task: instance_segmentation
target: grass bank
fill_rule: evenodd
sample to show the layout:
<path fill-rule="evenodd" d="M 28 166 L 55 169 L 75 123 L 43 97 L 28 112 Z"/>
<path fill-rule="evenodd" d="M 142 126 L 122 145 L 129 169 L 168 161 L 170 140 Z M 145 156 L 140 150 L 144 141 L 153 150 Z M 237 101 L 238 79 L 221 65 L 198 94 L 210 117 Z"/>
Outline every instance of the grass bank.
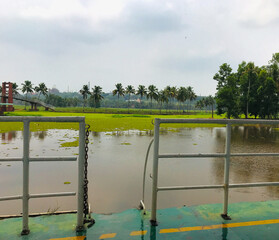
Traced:
<path fill-rule="evenodd" d="M 67 116 L 84 116 L 87 124 L 91 125 L 91 130 L 97 132 L 110 132 L 115 131 L 136 130 L 145 131 L 150 130 L 154 127 L 152 123 L 154 118 L 211 118 L 211 113 L 205 114 L 205 113 L 193 115 L 158 115 L 136 114 L 115 114 L 93 113 L 84 113 L 62 112 L 51 112 L 43 111 L 31 112 L 19 110 L 14 112 L 8 113 L 5 115 L 12 116 L 46 116 L 50 117 Z M 78 129 L 78 124 L 72 123 L 31 123 L 31 131 L 41 131 L 49 129 Z M 0 132 L 15 131 L 19 131 L 23 129 L 23 123 L 0 123 Z M 193 124 L 174 124 L 170 125 L 162 125 L 162 127 L 180 128 L 181 127 L 195 127 L 201 125 Z M 215 118 L 223 118 L 219 116 Z M 209 124 L 206 126 L 214 126 Z"/>

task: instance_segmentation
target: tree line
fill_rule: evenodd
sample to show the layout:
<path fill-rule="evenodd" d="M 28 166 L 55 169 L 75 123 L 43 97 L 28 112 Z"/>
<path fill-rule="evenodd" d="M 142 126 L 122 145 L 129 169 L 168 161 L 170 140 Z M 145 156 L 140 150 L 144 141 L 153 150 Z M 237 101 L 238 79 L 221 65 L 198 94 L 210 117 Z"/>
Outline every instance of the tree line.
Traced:
<path fill-rule="evenodd" d="M 48 89 L 45 83 L 41 83 L 34 87 L 30 80 L 26 80 L 21 84 L 21 88 L 15 83 L 13 83 L 13 95 L 19 94 L 20 89 L 27 99 L 32 93 L 32 97 L 36 96 L 39 100 L 43 96 L 43 101 L 57 107 L 76 107 L 82 105 L 83 109 L 87 106 L 97 108 L 101 107 L 102 101 L 107 100 L 110 102 L 105 104 L 107 107 L 111 106 L 119 108 L 120 107 L 128 108 L 128 112 L 131 107 L 138 108 L 159 108 L 161 111 L 164 106 L 167 111 L 175 108 L 184 112 L 185 108 L 189 110 L 193 100 L 197 99 L 197 96 L 191 86 L 185 87 L 180 87 L 168 86 L 161 90 L 160 90 L 153 84 L 148 86 L 140 85 L 136 88 L 131 85 L 125 87 L 120 83 L 115 84 L 115 89 L 113 89 L 111 93 L 104 93 L 101 86 L 95 86 L 90 90 L 88 85 L 84 85 L 79 91 L 78 93 L 68 93 L 66 98 L 59 95 L 66 95 L 64 94 L 59 94 L 59 90 L 55 89 Z M 115 99 L 111 97 L 118 97 L 115 105 Z"/>
<path fill-rule="evenodd" d="M 150 104 L 149 107 L 152 111 L 154 101 L 156 101 L 158 106 L 161 111 L 163 104 L 168 110 L 169 103 L 178 102 L 178 108 L 184 110 L 184 103 L 188 101 L 188 108 L 192 101 L 198 97 L 194 92 L 192 87 L 174 87 L 168 86 L 161 90 L 160 90 L 154 85 L 150 85 L 146 87 L 140 84 L 136 90 L 131 84 L 125 87 L 120 83 L 115 84 L 115 88 L 112 92 L 112 96 L 117 96 L 117 107 L 120 107 L 119 102 L 121 97 L 128 96 L 127 103 L 128 112 L 131 105 L 131 96 L 138 96 L 139 100 L 140 108 L 142 108 L 143 100 L 144 98 L 148 100 Z M 104 98 L 101 86 L 95 86 L 92 88 L 92 92 L 90 92 L 88 85 L 83 85 L 83 88 L 79 91 L 83 98 L 83 107 L 85 107 L 87 103 L 88 97 L 94 108 L 100 107 L 100 103 Z"/>
<path fill-rule="evenodd" d="M 254 62 L 247 62 L 243 61 L 239 64 L 236 72 L 233 72 L 229 64 L 225 63 L 220 66 L 218 72 L 214 75 L 213 79 L 217 81 L 217 92 L 215 97 L 217 110 L 217 114 L 226 114 L 227 118 L 231 118 L 232 117 L 237 118 L 244 114 L 246 118 L 252 117 L 256 118 L 259 117 L 264 119 L 267 118 L 278 118 L 279 102 L 279 53 L 275 53 L 267 65 L 259 67 L 254 64 Z"/>

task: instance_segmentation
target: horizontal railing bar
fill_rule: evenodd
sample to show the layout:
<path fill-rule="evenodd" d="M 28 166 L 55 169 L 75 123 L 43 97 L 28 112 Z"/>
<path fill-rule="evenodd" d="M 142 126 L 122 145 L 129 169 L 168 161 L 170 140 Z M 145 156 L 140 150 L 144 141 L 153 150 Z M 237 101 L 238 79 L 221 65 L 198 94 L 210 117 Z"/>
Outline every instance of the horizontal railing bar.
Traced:
<path fill-rule="evenodd" d="M 224 188 L 224 186 L 222 185 L 202 185 L 198 186 L 181 186 L 165 187 L 159 187 L 158 186 L 157 191 L 161 191 L 176 190 L 185 190 L 202 189 L 213 189 Z"/>
<path fill-rule="evenodd" d="M 157 157 L 162 158 L 210 158 L 214 157 L 217 158 L 221 158 L 226 157 L 226 154 L 222 153 L 217 153 L 213 154 L 207 153 L 203 154 L 199 153 L 197 154 L 161 154 Z M 268 156 L 266 157 L 275 156 L 279 156 L 279 153 L 233 153 L 229 155 L 232 157 L 251 156 L 253 157 L 258 156 Z"/>
<path fill-rule="evenodd" d="M 279 156 L 279 153 L 233 153 L 229 156 L 233 157 L 248 156 L 268 156 L 266 157 L 271 156 Z"/>
<path fill-rule="evenodd" d="M 68 214 L 72 214 L 77 213 L 77 210 L 67 210 L 65 211 L 60 211 L 50 212 L 34 213 L 29 213 L 29 217 L 33 217 L 49 215 L 55 215 Z M 0 215 L 0 220 L 2 219 L 13 218 L 17 218 L 22 217 L 22 214 L 16 214 L 12 215 Z"/>
<path fill-rule="evenodd" d="M 15 157 L 9 157 L 5 158 L 1 158 L 0 161 L 1 162 L 18 162 L 23 160 L 23 158 Z"/>
<path fill-rule="evenodd" d="M 59 193 L 51 193 L 35 194 L 31 194 L 30 193 L 29 198 L 37 198 L 52 197 L 70 196 L 74 196 L 77 194 L 74 192 L 63 192 Z"/>
<path fill-rule="evenodd" d="M 279 186 L 279 182 L 261 182 L 259 183 L 249 183 L 235 184 L 231 184 L 230 183 L 229 188 L 237 188 L 252 187 L 270 186 Z"/>
<path fill-rule="evenodd" d="M 4 117 L 0 117 L 0 122 L 21 122 L 25 121 L 34 122 L 81 122 L 85 121 L 85 117 L 34 117 L 28 116 L 30 117 L 22 116 L 6 116 Z"/>
<path fill-rule="evenodd" d="M 35 162 L 50 161 L 76 161 L 77 159 L 77 157 L 37 157 L 33 158 L 29 158 L 29 162 Z"/>
<path fill-rule="evenodd" d="M 206 158 L 215 157 L 219 157 L 221 158 L 226 156 L 225 154 L 221 153 L 220 154 L 216 153 L 217 154 L 162 154 L 158 155 L 158 158 Z"/>
<path fill-rule="evenodd" d="M 263 120 L 245 119 L 164 119 L 158 118 L 159 124 L 166 123 L 194 123 L 201 124 L 199 123 L 218 124 L 259 124 L 274 125 L 279 124 L 279 120 Z"/>
<path fill-rule="evenodd" d="M 158 191 L 178 190 L 185 190 L 204 189 L 211 189 L 224 188 L 224 185 L 202 185 L 198 186 L 182 186 L 164 187 L 158 187 L 157 190 Z M 279 182 L 262 182 L 258 183 L 249 183 L 233 184 L 229 184 L 229 188 L 239 188 L 252 187 L 271 186 L 279 186 Z"/>
<path fill-rule="evenodd" d="M 4 197 L 0 197 L 0 201 L 13 200 L 15 200 L 22 199 L 22 195 L 18 195 L 16 196 L 10 196 Z"/>

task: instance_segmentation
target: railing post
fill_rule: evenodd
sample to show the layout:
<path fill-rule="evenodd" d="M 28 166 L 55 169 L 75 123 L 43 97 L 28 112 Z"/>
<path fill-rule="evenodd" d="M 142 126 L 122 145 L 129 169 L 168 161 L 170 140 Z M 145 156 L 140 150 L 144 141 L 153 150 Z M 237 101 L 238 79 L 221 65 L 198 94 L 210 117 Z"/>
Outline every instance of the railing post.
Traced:
<path fill-rule="evenodd" d="M 224 168 L 224 207 L 223 214 L 220 215 L 225 219 L 228 220 L 232 219 L 228 216 L 228 205 L 229 187 L 229 178 L 230 160 L 231 141 L 231 125 L 229 122 L 226 127 L 226 146 L 225 155 L 226 153 Z"/>
<path fill-rule="evenodd" d="M 22 212 L 23 222 L 21 235 L 28 235 L 30 231 L 29 228 L 28 224 L 29 210 L 29 151 L 30 133 L 29 126 L 30 122 L 27 120 L 24 121 L 23 140 L 23 187 L 22 206 Z"/>
<path fill-rule="evenodd" d="M 154 144 L 153 163 L 153 171 L 152 178 L 153 182 L 152 187 L 152 202 L 151 215 L 151 219 L 150 221 L 153 226 L 156 225 L 157 225 L 156 215 L 157 205 L 157 195 L 158 189 L 157 191 L 158 183 L 158 165 L 159 145 L 159 137 L 160 123 L 160 119 L 155 118 L 154 129 Z"/>
<path fill-rule="evenodd" d="M 83 214 L 84 194 L 84 174 L 85 156 L 85 120 L 79 123 L 79 149 L 78 168 L 78 197 L 77 216 L 77 225 L 76 230 L 79 231 L 83 231 L 84 229 L 83 218 Z"/>

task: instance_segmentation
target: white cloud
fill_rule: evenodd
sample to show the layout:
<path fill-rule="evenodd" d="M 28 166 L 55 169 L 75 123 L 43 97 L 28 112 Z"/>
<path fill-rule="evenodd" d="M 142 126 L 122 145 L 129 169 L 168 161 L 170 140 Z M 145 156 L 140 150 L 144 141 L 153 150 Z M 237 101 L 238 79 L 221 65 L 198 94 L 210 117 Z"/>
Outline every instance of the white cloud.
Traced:
<path fill-rule="evenodd" d="M 245 0 L 247 1 L 238 0 L 236 4 L 236 9 L 235 13 L 238 20 L 243 23 L 249 25 L 247 26 L 263 27 L 267 26 L 269 24 L 273 23 L 274 21 L 278 21 L 279 17 L 278 15 L 279 9 L 279 4 L 278 0 Z"/>

